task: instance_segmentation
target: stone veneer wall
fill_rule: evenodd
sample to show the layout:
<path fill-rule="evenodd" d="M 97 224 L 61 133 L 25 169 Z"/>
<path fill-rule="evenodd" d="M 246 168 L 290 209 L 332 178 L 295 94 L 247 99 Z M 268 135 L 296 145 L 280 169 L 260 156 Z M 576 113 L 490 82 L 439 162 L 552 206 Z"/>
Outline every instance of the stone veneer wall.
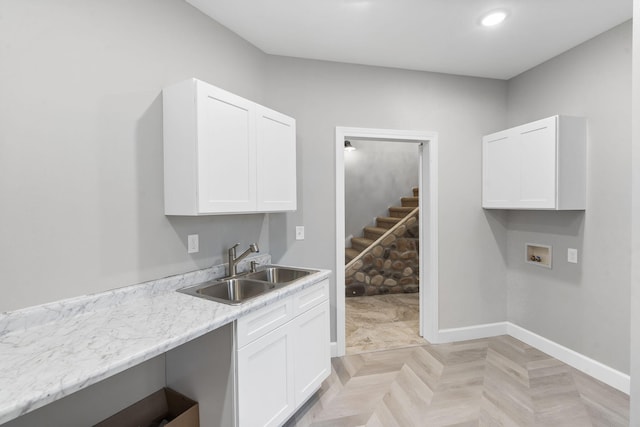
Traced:
<path fill-rule="evenodd" d="M 419 291 L 419 224 L 416 215 L 394 230 L 380 242 L 367 249 L 361 257 L 356 258 L 355 262 L 350 263 L 345 273 L 345 291 L 347 297 L 353 296 L 374 295 L 393 293 L 414 293 Z"/>

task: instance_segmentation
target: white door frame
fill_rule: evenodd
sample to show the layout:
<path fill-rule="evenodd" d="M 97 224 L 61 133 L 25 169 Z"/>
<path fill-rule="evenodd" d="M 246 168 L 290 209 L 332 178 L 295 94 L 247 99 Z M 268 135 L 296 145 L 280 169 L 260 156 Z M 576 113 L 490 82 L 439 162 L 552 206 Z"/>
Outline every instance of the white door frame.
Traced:
<path fill-rule="evenodd" d="M 423 142 L 420 152 L 419 232 L 420 246 L 419 260 L 420 266 L 420 335 L 430 342 L 437 342 L 438 330 L 438 136 L 436 132 L 342 127 L 336 127 L 335 147 L 336 171 L 336 260 L 335 268 L 336 286 L 336 347 L 333 356 L 341 356 L 345 354 L 345 245 L 345 199 L 344 176 L 344 139 L 380 140 L 404 142 Z M 423 200 L 428 208 L 424 209 Z"/>

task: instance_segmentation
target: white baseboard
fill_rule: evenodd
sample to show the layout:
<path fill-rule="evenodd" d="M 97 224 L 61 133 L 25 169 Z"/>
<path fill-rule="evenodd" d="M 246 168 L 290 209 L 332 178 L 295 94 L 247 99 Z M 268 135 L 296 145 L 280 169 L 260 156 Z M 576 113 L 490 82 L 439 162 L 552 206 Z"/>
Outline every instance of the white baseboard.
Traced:
<path fill-rule="evenodd" d="M 439 330 L 437 343 L 444 343 L 484 338 L 502 335 L 509 335 L 548 354 L 572 367 L 585 373 L 626 394 L 630 394 L 630 376 L 577 352 L 523 328 L 510 322 L 498 322 L 496 323 L 476 325 L 468 327 L 445 329 Z"/>
<path fill-rule="evenodd" d="M 331 342 L 330 345 L 330 354 L 332 358 L 334 357 L 338 357 L 338 347 L 337 342 Z"/>
<path fill-rule="evenodd" d="M 508 322 L 496 322 L 498 323 L 483 324 L 466 327 L 443 329 L 439 330 L 438 334 L 437 343 L 445 343 L 492 337 L 507 334 L 507 326 Z"/>
<path fill-rule="evenodd" d="M 523 328 L 508 321 L 507 334 L 532 346 L 569 365 L 627 394 L 630 394 L 630 376 L 577 352 Z"/>

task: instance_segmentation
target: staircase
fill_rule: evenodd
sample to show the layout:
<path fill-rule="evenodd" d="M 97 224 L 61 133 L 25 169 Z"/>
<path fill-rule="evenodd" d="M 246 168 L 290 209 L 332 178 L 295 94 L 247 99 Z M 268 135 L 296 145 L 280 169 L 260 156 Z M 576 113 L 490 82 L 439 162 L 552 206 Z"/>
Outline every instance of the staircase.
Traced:
<path fill-rule="evenodd" d="M 363 237 L 355 237 L 351 238 L 351 248 L 345 248 L 345 264 L 347 264 L 365 250 L 390 229 L 396 225 L 406 216 L 412 212 L 415 208 L 419 206 L 419 188 L 415 186 L 412 190 L 414 196 L 401 198 L 401 206 L 393 206 L 388 209 L 389 216 L 377 217 L 375 226 L 368 226 L 363 228 Z"/>

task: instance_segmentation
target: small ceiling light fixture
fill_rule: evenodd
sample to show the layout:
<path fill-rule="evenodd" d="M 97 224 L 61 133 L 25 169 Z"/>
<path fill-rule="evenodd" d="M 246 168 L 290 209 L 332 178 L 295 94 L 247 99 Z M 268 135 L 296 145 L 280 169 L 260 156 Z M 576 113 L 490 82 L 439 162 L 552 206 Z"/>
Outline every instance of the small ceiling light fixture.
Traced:
<path fill-rule="evenodd" d="M 344 151 L 347 152 L 355 151 L 356 149 L 356 147 L 352 146 L 351 142 L 347 140 L 345 140 L 344 143 Z"/>
<path fill-rule="evenodd" d="M 503 11 L 493 11 L 484 16 L 481 21 L 481 25 L 489 27 L 497 25 L 501 23 L 506 19 L 507 13 Z"/>

